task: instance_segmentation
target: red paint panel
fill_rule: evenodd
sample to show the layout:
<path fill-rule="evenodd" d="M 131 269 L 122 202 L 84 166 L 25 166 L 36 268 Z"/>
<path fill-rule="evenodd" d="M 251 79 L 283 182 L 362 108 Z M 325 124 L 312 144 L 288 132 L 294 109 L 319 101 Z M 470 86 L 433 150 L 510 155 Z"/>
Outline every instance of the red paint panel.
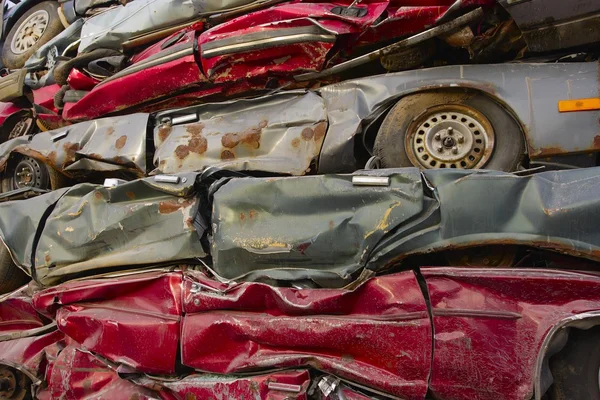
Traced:
<path fill-rule="evenodd" d="M 77 90 L 90 91 L 101 81 L 91 77 L 85 74 L 79 70 L 74 67 L 68 75 L 67 82 L 72 90 Z"/>
<path fill-rule="evenodd" d="M 78 343 L 116 363 L 122 363 L 144 372 L 160 374 L 169 374 L 174 372 L 178 348 L 181 308 L 181 273 L 153 273 L 107 279 L 96 279 L 69 283 L 47 290 L 36 295 L 34 301 L 37 308 L 51 314 L 56 306 L 63 305 L 56 313 L 56 319 L 59 329 Z"/>
<path fill-rule="evenodd" d="M 32 305 L 31 298 L 25 297 L 12 297 L 0 302 L 0 333 L 6 333 L 36 328 L 46 325 Z"/>
<path fill-rule="evenodd" d="M 46 86 L 36 90 L 32 90 L 34 104 L 36 104 L 46 108 L 56 113 L 58 111 L 54 105 L 54 97 L 56 93 L 60 90 L 60 87 L 57 83 L 52 85 Z"/>
<path fill-rule="evenodd" d="M 485 399 L 528 399 L 532 396 L 533 372 L 542 341 L 551 327 L 559 321 L 574 314 L 598 309 L 600 305 L 600 276 L 545 270 L 527 270 L 426 268 L 422 270 L 427 282 L 431 300 L 435 330 L 435 344 L 431 388 L 436 397 L 450 400 L 470 398 Z"/>
<path fill-rule="evenodd" d="M 408 399 L 419 399 L 425 396 L 431 358 L 431 330 L 425 302 L 413 272 L 406 272 L 372 279 L 353 291 L 338 289 L 304 289 L 278 288 L 256 283 L 242 283 L 223 292 L 199 290 L 192 275 L 187 278 L 184 285 L 184 321 L 182 329 L 182 362 L 191 367 L 215 373 L 236 373 L 259 369 L 309 366 Z M 220 286 L 196 275 L 198 282 L 213 287 Z"/>
<path fill-rule="evenodd" d="M 108 113 L 124 110 L 142 103 L 151 101 L 198 83 L 206 81 L 194 59 L 193 54 L 169 62 L 145 69 L 135 73 L 98 85 L 89 93 L 76 103 L 67 103 L 63 111 L 63 117 L 67 120 L 73 121 L 94 119 Z"/>
<path fill-rule="evenodd" d="M 164 50 L 162 47 L 166 42 L 179 35 L 183 32 L 183 36 L 178 40 L 170 44 L 167 48 L 176 44 L 189 43 L 195 41 L 195 31 L 199 31 L 203 30 L 204 24 L 203 22 L 198 22 L 177 32 L 144 49 L 137 54 L 131 57 L 130 64 L 132 65 L 149 57 L 159 53 Z"/>
<path fill-rule="evenodd" d="M 115 307 L 135 308 L 160 315 L 164 314 L 176 316 L 181 315 L 181 273 L 166 273 L 157 271 L 114 278 L 96 279 L 88 279 L 80 281 L 71 281 L 34 294 L 33 303 L 35 309 L 49 316 L 53 316 L 59 306 L 84 302 L 88 303 L 95 302 L 108 302 Z"/>
<path fill-rule="evenodd" d="M 6 364 L 12 366 L 16 366 L 23 368 L 31 374 L 38 377 L 43 377 L 46 363 L 49 359 L 53 359 L 59 351 L 58 343 L 64 339 L 64 335 L 60 331 L 55 331 L 44 335 L 0 342 L 0 364 Z"/>
<path fill-rule="evenodd" d="M 47 379 L 48 386 L 37 396 L 39 400 L 52 399 L 60 399 L 69 400 L 94 398 L 95 399 L 127 400 L 136 399 L 155 399 L 159 398 L 157 394 L 147 389 L 120 378 L 114 371 L 91 355 L 83 352 L 73 346 L 68 346 L 59 354 L 52 367 Z"/>
<path fill-rule="evenodd" d="M 22 110 L 22 108 L 17 106 L 12 103 L 6 103 L 0 102 L 0 125 L 1 125 L 5 122 L 8 117 Z"/>
<path fill-rule="evenodd" d="M 165 383 L 166 387 L 170 389 L 178 398 L 185 399 L 254 399 L 277 400 L 294 399 L 303 400 L 308 398 L 306 392 L 310 383 L 310 377 L 308 372 L 304 370 L 293 370 L 277 372 L 262 375 L 235 377 L 208 375 L 190 375 L 178 381 Z"/>

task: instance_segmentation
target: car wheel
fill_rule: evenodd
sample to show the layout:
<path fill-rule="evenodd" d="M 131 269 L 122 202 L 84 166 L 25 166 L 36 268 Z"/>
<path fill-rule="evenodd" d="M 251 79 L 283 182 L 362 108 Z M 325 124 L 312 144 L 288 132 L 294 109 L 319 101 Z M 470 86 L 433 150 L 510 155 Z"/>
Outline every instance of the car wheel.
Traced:
<path fill-rule="evenodd" d="M 5 66 L 10 69 L 15 69 L 22 68 L 31 55 L 44 44 L 57 35 L 64 29 L 59 17 L 58 11 L 59 3 L 52 1 L 45 1 L 29 9 L 15 24 L 9 32 L 4 43 L 2 56 Z"/>
<path fill-rule="evenodd" d="M 506 110 L 486 95 L 476 92 L 454 91 L 437 91 L 413 94 L 402 98 L 390 111 L 384 120 L 375 139 L 374 154 L 380 158 L 383 167 L 403 167 L 414 166 L 424 169 L 450 168 L 463 169 L 475 169 L 482 168 L 506 171 L 515 171 L 523 159 L 525 151 L 525 144 L 520 126 Z"/>
<path fill-rule="evenodd" d="M 31 383 L 30 379 L 22 372 L 14 368 L 2 365 L 0 365 L 0 399 L 15 400 L 24 400 L 31 399 L 30 387 Z"/>
<path fill-rule="evenodd" d="M 552 400 L 600 400 L 600 326 L 585 330 L 571 329 L 568 342 L 562 350 L 550 358 L 550 367 L 555 383 L 549 388 L 548 397 Z"/>

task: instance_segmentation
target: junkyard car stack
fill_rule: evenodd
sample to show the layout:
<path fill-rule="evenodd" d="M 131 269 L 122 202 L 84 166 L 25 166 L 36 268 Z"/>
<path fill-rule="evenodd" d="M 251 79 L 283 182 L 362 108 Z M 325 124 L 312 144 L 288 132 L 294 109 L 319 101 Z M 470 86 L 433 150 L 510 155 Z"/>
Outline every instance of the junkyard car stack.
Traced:
<path fill-rule="evenodd" d="M 0 96 L 5 102 L 0 122 L 0 360 L 0 399 L 221 399 L 600 399 L 600 220 L 600 169 L 597 165 L 600 77 L 597 55 L 599 6 L 583 0 L 567 6 L 556 2 L 473 0 L 442 1 L 412 0 L 343 3 L 258 1 L 138 0 L 118 5 L 109 1 L 43 2 L 33 7 L 26 0 L 5 15 L 3 57 L 9 70 L 0 83 Z"/>

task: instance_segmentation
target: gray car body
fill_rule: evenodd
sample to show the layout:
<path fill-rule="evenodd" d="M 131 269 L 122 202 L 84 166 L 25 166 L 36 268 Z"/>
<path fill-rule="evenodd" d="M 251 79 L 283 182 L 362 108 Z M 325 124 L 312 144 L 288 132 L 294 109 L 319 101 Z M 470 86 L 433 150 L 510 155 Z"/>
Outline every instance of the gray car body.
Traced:
<path fill-rule="evenodd" d="M 363 136 L 376 134 L 375 125 L 401 97 L 426 90 L 474 90 L 488 95 L 504 108 L 521 126 L 530 159 L 536 159 L 556 155 L 600 152 L 599 110 L 565 113 L 558 112 L 558 102 L 562 100 L 598 97 L 599 62 L 584 63 L 511 64 L 451 66 L 395 73 L 352 80 L 324 87 L 316 91 L 295 91 L 281 92 L 259 98 L 207 104 L 162 112 L 152 115 L 142 113 L 104 118 L 8 141 L 0 145 L 0 169 L 4 168 L 12 153 L 21 153 L 38 159 L 69 176 L 84 177 L 94 172 L 127 171 L 137 177 L 152 174 L 198 171 L 210 166 L 240 171 L 259 171 L 276 174 L 303 175 L 310 172 L 327 173 L 350 172 L 362 167 L 357 159 L 357 148 L 362 144 Z M 145 165 L 149 156 L 153 156 L 153 165 Z"/>
<path fill-rule="evenodd" d="M 212 179 L 206 174 L 180 174 L 176 183 L 161 183 L 157 177 L 144 178 L 112 187 L 85 183 L 25 200 L 0 204 L 0 235 L 18 266 L 30 273 L 41 285 L 52 285 L 67 279 L 124 269 L 195 263 L 199 257 L 221 278 L 237 281 L 284 282 L 312 281 L 324 287 L 341 287 L 358 278 L 399 266 L 407 256 L 492 244 L 509 244 L 552 250 L 600 262 L 600 245 L 600 167 L 564 171 L 545 172 L 527 176 L 491 171 L 447 169 L 421 172 L 415 168 L 368 170 L 354 173 L 293 177 L 224 177 Z M 356 185 L 356 177 L 384 180 L 377 185 Z"/>

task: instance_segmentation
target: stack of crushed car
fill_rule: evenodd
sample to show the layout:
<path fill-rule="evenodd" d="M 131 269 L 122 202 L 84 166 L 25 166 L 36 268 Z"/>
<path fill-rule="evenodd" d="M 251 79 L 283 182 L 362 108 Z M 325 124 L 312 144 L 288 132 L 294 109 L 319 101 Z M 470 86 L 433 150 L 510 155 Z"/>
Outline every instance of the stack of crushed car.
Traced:
<path fill-rule="evenodd" d="M 541 6 L 541 1 L 447 0 L 356 1 L 352 2 L 139 0 L 123 3 L 73 0 L 59 3 L 46 1 L 6 16 L 3 57 L 6 71 L 0 82 L 0 240 L 0 399 L 505 399 L 600 399 L 600 169 L 597 165 L 600 76 L 598 54 L 600 6 L 583 1 L 579 6 Z"/>

